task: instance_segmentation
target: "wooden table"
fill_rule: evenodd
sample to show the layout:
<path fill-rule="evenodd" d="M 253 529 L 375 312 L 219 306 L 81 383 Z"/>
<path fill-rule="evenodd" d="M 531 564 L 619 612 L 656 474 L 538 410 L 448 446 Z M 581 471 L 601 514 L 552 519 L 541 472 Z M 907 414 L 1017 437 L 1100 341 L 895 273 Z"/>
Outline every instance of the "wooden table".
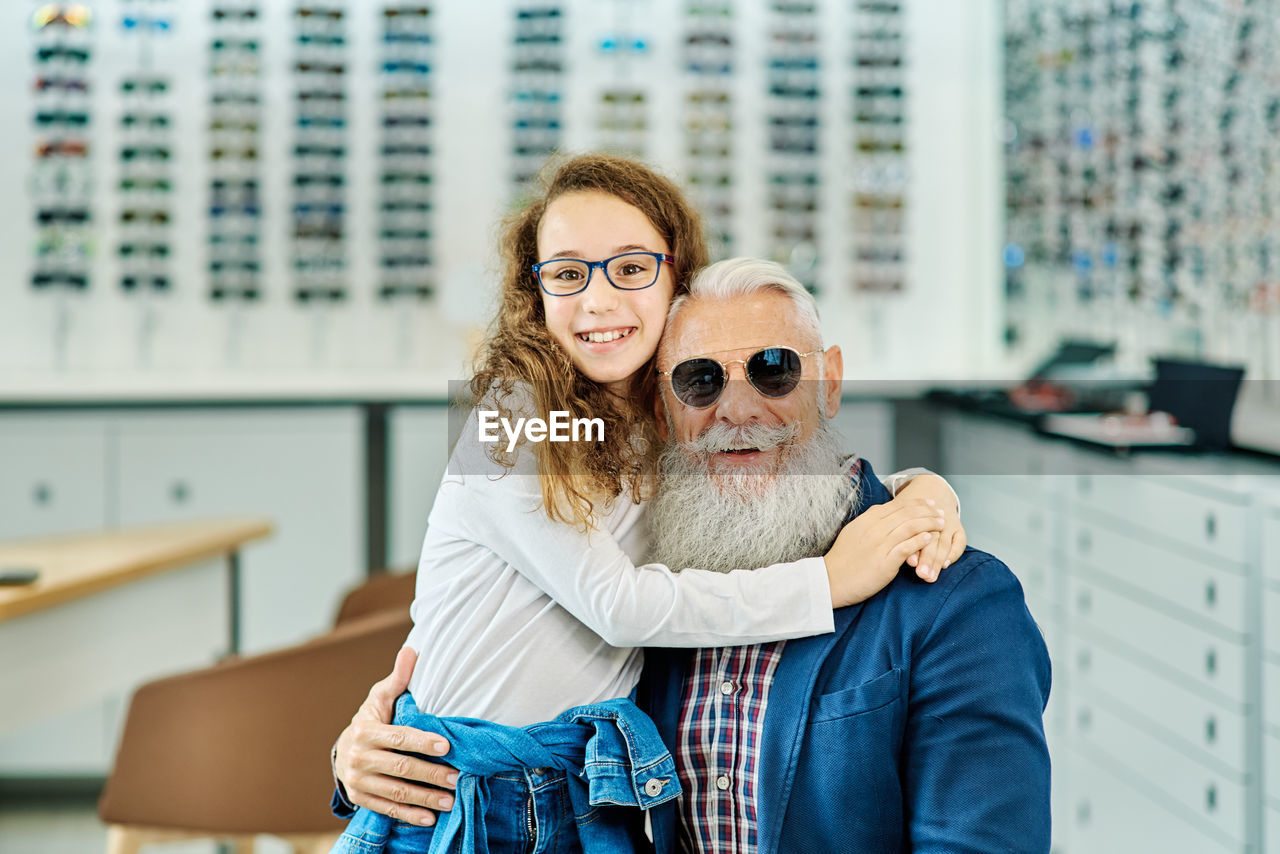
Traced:
<path fill-rule="evenodd" d="M 229 518 L 17 541 L 0 541 L 0 568 L 35 568 L 41 573 L 38 581 L 28 586 L 0 588 L 0 734 L 108 695 L 125 693 L 146 680 L 208 663 L 239 648 L 239 550 L 245 543 L 270 535 L 273 525 L 262 518 Z"/>

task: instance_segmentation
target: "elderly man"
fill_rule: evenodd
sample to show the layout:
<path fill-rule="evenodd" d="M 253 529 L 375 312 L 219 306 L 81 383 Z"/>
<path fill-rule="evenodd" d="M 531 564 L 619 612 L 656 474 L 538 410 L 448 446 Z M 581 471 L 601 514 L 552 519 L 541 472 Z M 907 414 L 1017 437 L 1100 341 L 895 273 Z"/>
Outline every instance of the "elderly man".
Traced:
<path fill-rule="evenodd" d="M 637 701 L 651 714 L 676 760 L 683 795 L 650 811 L 652 837 L 658 852 L 1037 852 L 1049 849 L 1049 761 L 1041 722 L 1050 682 L 1047 652 L 1012 572 L 991 555 L 970 549 L 934 584 L 920 583 L 906 570 L 875 597 L 835 613 L 835 633 L 783 642 L 721 649 L 650 651 Z M 845 457 L 828 422 L 840 406 L 842 363 L 839 347 L 822 348 L 815 301 L 778 265 L 744 258 L 713 264 L 694 278 L 689 295 L 674 302 L 658 358 L 667 437 L 660 490 L 649 509 L 658 561 L 727 570 L 823 554 L 848 520 L 871 531 L 890 496 L 864 460 Z"/>

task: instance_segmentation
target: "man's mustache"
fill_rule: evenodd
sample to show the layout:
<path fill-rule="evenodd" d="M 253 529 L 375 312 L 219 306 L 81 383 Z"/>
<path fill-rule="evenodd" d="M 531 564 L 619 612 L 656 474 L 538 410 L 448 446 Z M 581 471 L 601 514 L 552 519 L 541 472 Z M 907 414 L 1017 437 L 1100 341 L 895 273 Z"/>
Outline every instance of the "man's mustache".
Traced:
<path fill-rule="evenodd" d="M 682 444 L 682 448 L 691 455 L 707 455 L 736 450 L 751 450 L 768 451 L 794 443 L 799 437 L 801 427 L 797 424 L 787 424 L 772 426 L 749 424 L 734 426 L 722 423 L 714 423 L 693 439 Z"/>

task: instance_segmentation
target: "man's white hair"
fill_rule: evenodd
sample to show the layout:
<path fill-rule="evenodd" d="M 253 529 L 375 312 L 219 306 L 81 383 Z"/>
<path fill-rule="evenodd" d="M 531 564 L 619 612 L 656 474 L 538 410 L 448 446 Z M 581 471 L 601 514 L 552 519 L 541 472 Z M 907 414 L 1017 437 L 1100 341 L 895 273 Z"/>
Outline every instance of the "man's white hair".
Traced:
<path fill-rule="evenodd" d="M 672 301 L 667 320 L 668 328 L 682 306 L 691 300 L 725 300 L 769 290 L 777 291 L 789 297 L 795 305 L 801 332 L 812 340 L 810 346 L 822 347 L 822 336 L 817 304 L 812 294 L 780 264 L 762 259 L 739 257 L 716 262 L 697 272 L 690 281 L 688 294 L 679 296 Z"/>

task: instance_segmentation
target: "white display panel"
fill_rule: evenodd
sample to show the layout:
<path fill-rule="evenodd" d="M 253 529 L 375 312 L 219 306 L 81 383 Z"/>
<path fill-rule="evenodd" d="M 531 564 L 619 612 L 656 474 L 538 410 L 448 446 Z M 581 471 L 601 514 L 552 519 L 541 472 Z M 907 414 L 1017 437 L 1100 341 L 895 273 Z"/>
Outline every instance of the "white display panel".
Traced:
<path fill-rule="evenodd" d="M 497 223 L 538 155 L 518 94 L 535 88 L 516 60 L 547 56 L 561 69 L 539 77 L 538 87 L 558 94 L 543 143 L 573 152 L 604 145 L 637 152 L 683 183 L 708 163 L 688 155 L 690 144 L 727 145 L 727 194 L 699 197 L 712 227 L 733 236 L 719 251 L 773 256 L 802 266 L 811 248 L 813 277 L 830 339 L 845 346 L 851 376 L 968 377 L 992 367 L 998 323 L 999 175 L 997 124 L 1000 79 L 994 2 L 956 5 L 942 0 L 695 3 L 678 0 L 427 3 L 105 0 L 89 4 L 90 26 L 33 28 L 34 2 L 14 4 L 0 36 L 0 70 L 14 82 L 0 98 L 10 132 L 0 139 L 0 190 L 10 202 L 0 240 L 0 390 L 9 395 L 106 388 L 202 390 L 291 386 L 350 389 L 368 380 L 443 393 L 445 380 L 462 377 L 465 358 L 492 308 Z M 902 77 L 905 193 L 899 288 L 873 293 L 857 285 L 854 186 L 871 153 L 856 118 L 857 52 L 895 50 L 865 38 L 871 20 L 901 20 L 902 64 L 889 73 Z M 58 242 L 35 222 L 40 209 L 87 209 L 86 287 L 32 286 L 41 241 Z M 401 268 L 403 284 L 423 289 L 388 299 L 384 174 L 430 175 L 396 197 L 431 202 L 409 229 L 430 232 L 413 251 L 430 264 Z M 31 190 L 36 171 L 51 171 L 35 152 L 53 130 L 35 117 L 48 111 L 84 112 L 88 123 L 54 135 L 88 142 L 86 157 L 65 157 L 85 178 L 81 195 Z M 778 246 L 771 177 L 797 165 L 817 176 L 810 247 Z M 257 301 L 227 297 L 240 284 L 209 239 L 249 197 L 258 209 L 256 246 L 245 254 Z M 396 139 L 424 148 L 407 170 L 384 154 L 392 103 L 383 96 L 404 83 L 431 92 L 416 114 L 431 123 L 396 128 Z M 296 205 L 341 204 L 338 245 L 318 248 L 297 238 Z M 779 59 L 814 61 L 812 111 L 774 96 Z M 773 120 L 796 112 L 816 116 L 818 132 L 812 153 L 772 150 Z M 299 300 L 299 264 L 317 266 L 325 256 L 342 260 L 331 284 L 344 289 L 343 301 Z M 702 117 L 704 129 L 726 120 L 732 133 L 692 138 L 689 93 L 723 89 L 729 111 Z M 559 10 L 558 43 L 516 45 L 531 12 Z M 312 110 L 297 94 L 330 84 L 346 96 L 338 108 Z M 52 75 L 87 81 L 87 93 L 37 91 L 35 80 Z M 299 146 L 343 148 L 340 165 L 298 160 Z M 39 62 L 40 48 L 86 48 L 89 59 Z M 239 113 L 224 100 L 226 91 L 254 93 L 260 102 Z M 138 180 L 170 182 L 144 204 L 134 196 Z M 164 79 L 166 91 L 123 93 L 122 83 Z M 336 194 L 297 177 L 331 174 L 343 175 Z M 146 146 L 169 148 L 169 157 L 140 172 Z M 812 47 L 778 40 L 783 31 L 813 35 Z M 416 9 L 431 10 L 419 28 L 403 30 Z M 710 31 L 716 44 L 708 51 L 688 41 Z M 621 102 L 627 91 L 643 96 L 638 113 Z M 426 40 L 402 45 L 387 38 L 407 33 Z M 163 275 L 169 286 L 154 293 L 145 283 Z M 341 119 L 342 127 L 320 128 L 317 116 Z M 165 115 L 168 126 L 147 129 L 152 115 Z M 153 244 L 169 247 L 163 258 L 148 255 Z"/>

